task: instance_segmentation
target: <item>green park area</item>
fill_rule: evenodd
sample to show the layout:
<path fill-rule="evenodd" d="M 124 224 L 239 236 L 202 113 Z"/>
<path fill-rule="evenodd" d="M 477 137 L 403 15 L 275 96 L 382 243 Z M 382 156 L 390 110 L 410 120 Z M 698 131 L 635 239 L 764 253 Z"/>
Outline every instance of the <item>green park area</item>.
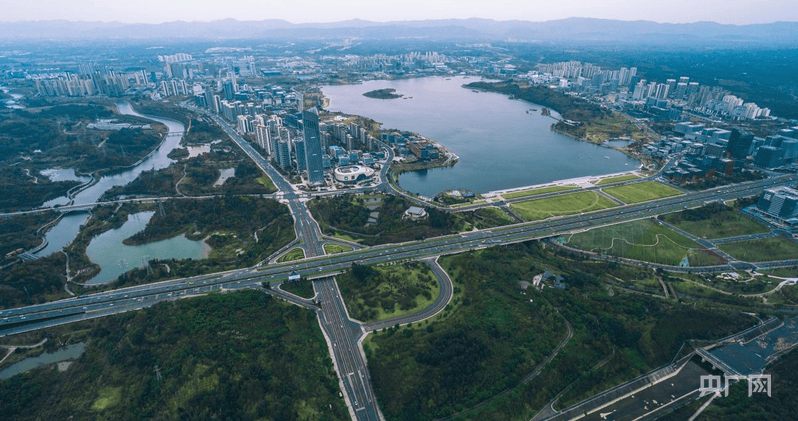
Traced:
<path fill-rule="evenodd" d="M 428 215 L 418 220 L 413 220 L 404 216 L 405 211 L 415 204 L 400 196 L 379 194 L 367 195 L 344 194 L 336 197 L 316 198 L 308 202 L 308 207 L 319 224 L 324 234 L 369 245 L 404 242 L 457 233 L 470 230 L 475 227 L 479 229 L 509 224 L 513 221 L 508 217 L 491 210 L 481 209 L 468 212 L 447 212 L 431 207 L 424 208 Z"/>
<path fill-rule="evenodd" d="M 50 364 L 0 381 L 0 398 L 4 420 L 57 419 L 128 420 L 154 419 L 239 420 L 273 419 L 286 420 L 349 420 L 348 414 L 328 351 L 314 312 L 278 300 L 258 291 L 243 291 L 161 303 L 145 309 L 4 338 L 3 343 L 36 343 L 45 338 L 47 351 L 54 351 L 61 344 L 85 343 L 85 352 L 63 371 Z"/>
<path fill-rule="evenodd" d="M 644 182 L 620 186 L 604 188 L 604 192 L 626 203 L 638 203 L 682 194 L 681 190 L 653 181 Z"/>
<path fill-rule="evenodd" d="M 238 196 L 201 199 L 166 200 L 157 205 L 127 203 L 121 206 L 110 204 L 95 207 L 74 241 L 64 250 L 68 256 L 70 274 L 74 282 L 82 283 L 99 273 L 100 267 L 90 260 L 86 252 L 88 246 L 94 237 L 124 225 L 130 215 L 145 211 L 155 211 L 144 230 L 124 240 L 123 244 L 133 246 L 152 243 L 182 235 L 193 241 L 202 241 L 211 247 L 206 259 L 181 259 L 151 260 L 149 267 L 136 267 L 120 276 L 114 287 L 119 287 L 235 269 L 253 265 L 269 256 L 296 238 L 288 207 L 274 200 Z M 64 290 L 66 259 L 65 253 L 55 253 L 39 259 L 16 263 L 0 273 L 0 306 L 5 307 L 68 297 Z M 20 240 L 29 241 L 33 235 L 24 231 L 19 234 Z M 81 291 L 78 286 L 72 285 L 73 292 Z M 12 224 L 5 226 L 16 230 Z"/>
<path fill-rule="evenodd" d="M 594 184 L 598 186 L 627 181 L 636 180 L 640 178 L 636 175 L 632 174 L 623 175 L 619 176 L 606 178 L 602 179 Z"/>
<path fill-rule="evenodd" d="M 737 209 L 716 202 L 698 208 L 685 210 L 681 212 L 664 215 L 662 219 L 666 222 L 698 237 L 713 239 L 725 238 L 753 234 L 764 233 L 769 231 L 768 227 L 752 220 L 740 213 Z"/>
<path fill-rule="evenodd" d="M 382 320 L 412 313 L 423 309 L 431 305 L 440 293 L 440 285 L 431 270 L 424 264 L 420 262 L 408 262 L 382 266 L 370 266 L 354 264 L 350 270 L 336 277 L 342 295 L 346 303 L 349 314 L 355 319 L 365 322 Z"/>
<path fill-rule="evenodd" d="M 794 240 L 779 236 L 769 238 L 729 243 L 719 245 L 720 249 L 737 259 L 750 262 L 759 262 L 792 259 L 798 258 L 798 243 Z"/>
<path fill-rule="evenodd" d="M 719 338 L 753 325 L 757 320 L 739 313 L 701 304 L 688 306 L 643 295 L 631 296 L 620 291 L 608 296 L 606 282 L 654 276 L 651 270 L 606 262 L 574 260 L 557 249 L 533 242 L 497 247 L 445 257 L 440 262 L 454 282 L 454 299 L 442 313 L 428 320 L 407 327 L 391 328 L 369 335 L 364 343 L 376 395 L 387 420 L 431 420 L 453 416 L 459 420 L 530 419 L 552 399 L 564 390 L 557 407 L 565 407 L 670 361 L 686 339 Z M 540 291 L 529 285 L 534 277 L 548 269 L 564 278 L 567 289 L 546 288 Z M 550 362 L 543 364 L 562 342 L 562 347 Z"/>
<path fill-rule="evenodd" d="M 168 167 L 155 171 L 144 171 L 136 179 L 125 185 L 113 187 L 102 196 L 107 199 L 136 195 L 145 196 L 173 196 L 177 195 L 198 196 L 213 194 L 269 194 L 277 190 L 272 181 L 227 135 L 221 128 L 209 122 L 195 119 L 191 121 L 191 129 L 181 140 L 181 148 L 174 149 L 168 156 L 176 161 Z M 195 148 L 194 155 L 190 155 L 189 148 Z M 201 147 L 206 149 L 198 152 Z"/>
<path fill-rule="evenodd" d="M 276 260 L 280 263 L 284 262 L 288 262 L 303 259 L 305 256 L 303 249 L 298 247 L 292 249 L 282 256 Z"/>
<path fill-rule="evenodd" d="M 592 120 L 584 127 L 584 139 L 590 142 L 600 144 L 607 140 L 624 136 L 628 136 L 635 140 L 644 140 L 649 139 L 649 135 L 634 124 L 627 118 L 618 113 L 613 112 L 600 118 Z"/>
<path fill-rule="evenodd" d="M 302 279 L 298 281 L 288 282 L 284 282 L 280 285 L 280 289 L 304 298 L 312 298 L 315 296 L 315 292 L 313 288 L 312 281 L 306 279 Z"/>
<path fill-rule="evenodd" d="M 576 186 L 551 186 L 528 190 L 513 192 L 509 193 L 505 193 L 500 196 L 505 199 L 512 199 L 517 198 L 557 192 L 564 191 L 573 190 L 579 188 Z"/>
<path fill-rule="evenodd" d="M 470 213 L 474 216 L 474 222 L 477 227 L 481 229 L 482 228 L 492 227 L 506 225 L 515 222 L 504 210 L 493 206 L 478 209 Z"/>
<path fill-rule="evenodd" d="M 535 199 L 511 204 L 510 206 L 524 217 L 528 221 L 540 220 L 555 216 L 567 215 L 604 209 L 613 207 L 617 205 L 607 198 L 593 191 L 584 191 L 560 196 L 539 199 Z"/>
<path fill-rule="evenodd" d="M 715 254 L 705 251 L 702 246 L 687 238 L 667 228 L 648 220 L 641 220 L 621 224 L 598 228 L 568 236 L 562 237 L 569 246 L 589 251 L 636 260 L 675 266 L 685 263 L 691 266 L 704 266 L 722 264 L 723 260 Z"/>
<path fill-rule="evenodd" d="M 68 190 L 89 180 L 89 174 L 103 175 L 132 165 L 152 152 L 161 142 L 167 127 L 148 119 L 119 114 L 111 99 L 92 98 L 88 104 L 72 103 L 79 100 L 70 100 L 64 103 L 52 103 L 37 97 L 37 105 L 23 110 L 7 110 L 0 100 L 0 110 L 5 111 L 0 118 L 0 211 L 4 212 L 39 207 L 46 202 L 66 195 Z M 52 180 L 46 173 L 54 168 L 73 169 L 85 180 Z M 133 127 L 114 130 L 93 129 L 90 123 L 95 123 L 99 119 L 112 119 L 120 123 L 130 123 Z"/>
<path fill-rule="evenodd" d="M 329 255 L 334 254 L 348 252 L 353 250 L 353 247 L 347 246 L 342 245 L 334 243 L 325 243 L 323 246 L 325 253 Z"/>

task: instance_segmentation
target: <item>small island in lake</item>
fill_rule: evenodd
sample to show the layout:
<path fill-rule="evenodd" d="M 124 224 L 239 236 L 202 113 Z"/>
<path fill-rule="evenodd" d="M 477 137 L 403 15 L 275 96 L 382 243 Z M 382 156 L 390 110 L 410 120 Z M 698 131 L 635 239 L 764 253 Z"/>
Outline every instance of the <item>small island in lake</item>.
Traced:
<path fill-rule="evenodd" d="M 383 99 L 393 99 L 400 98 L 404 95 L 400 94 L 395 94 L 396 90 L 392 88 L 387 88 L 383 89 L 380 89 L 367 92 L 362 95 L 370 98 Z"/>

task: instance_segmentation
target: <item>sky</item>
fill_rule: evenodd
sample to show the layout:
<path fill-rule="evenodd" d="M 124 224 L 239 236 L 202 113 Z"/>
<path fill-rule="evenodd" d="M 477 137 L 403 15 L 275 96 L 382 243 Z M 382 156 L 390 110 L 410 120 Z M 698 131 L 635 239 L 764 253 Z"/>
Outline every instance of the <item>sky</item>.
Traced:
<path fill-rule="evenodd" d="M 798 21 L 798 0 L 544 0 L 298 0 L 128 0 L 124 1 L 104 0 L 0 0 L 0 22 L 62 19 L 74 21 L 117 21 L 127 23 L 158 23 L 176 21 L 207 21 L 230 18 L 241 20 L 283 19 L 293 23 L 333 22 L 357 18 L 381 22 L 391 21 L 479 17 L 500 20 L 546 21 L 574 17 L 587 17 L 626 20 L 648 20 L 667 23 L 682 23 L 709 21 L 730 24 L 768 23 L 778 21 Z"/>

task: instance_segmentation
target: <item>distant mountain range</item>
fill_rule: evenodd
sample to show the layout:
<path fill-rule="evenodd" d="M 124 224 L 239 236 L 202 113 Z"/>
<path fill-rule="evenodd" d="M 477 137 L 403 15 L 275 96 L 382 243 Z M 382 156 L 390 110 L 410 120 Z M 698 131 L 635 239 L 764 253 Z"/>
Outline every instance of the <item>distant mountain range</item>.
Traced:
<path fill-rule="evenodd" d="M 260 39 L 273 38 L 338 39 L 343 38 L 386 39 L 419 38 L 450 40 L 495 40 L 514 39 L 520 41 L 561 41 L 683 43 L 740 44 L 798 44 L 798 22 L 779 22 L 767 24 L 729 25 L 710 22 L 701 22 L 685 24 L 671 24 L 648 21 L 627 21 L 584 18 L 572 18 L 542 22 L 518 21 L 498 21 L 486 19 L 472 18 L 416 21 L 372 22 L 357 19 L 332 23 L 293 24 L 283 20 L 241 21 L 229 19 L 206 22 L 188 22 L 180 21 L 157 24 L 129 24 L 117 22 L 73 22 L 64 20 L 19 22 L 0 22 L 0 40 L 22 40 L 173 39 L 199 40 L 204 39 Z"/>

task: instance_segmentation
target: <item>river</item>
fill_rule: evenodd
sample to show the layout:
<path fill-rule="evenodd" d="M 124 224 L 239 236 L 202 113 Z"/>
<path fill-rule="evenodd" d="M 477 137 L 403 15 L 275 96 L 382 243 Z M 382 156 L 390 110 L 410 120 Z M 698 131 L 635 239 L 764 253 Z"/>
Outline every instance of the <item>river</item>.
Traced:
<path fill-rule="evenodd" d="M 95 203 L 107 190 L 113 187 L 125 185 L 136 178 L 143 172 L 149 170 L 158 170 L 167 167 L 175 161 L 167 156 L 172 150 L 179 146 L 182 136 L 167 136 L 166 140 L 149 156 L 136 166 L 128 170 L 114 174 L 101 177 L 98 182 L 77 194 L 74 199 L 75 204 Z M 76 238 L 80 226 L 85 223 L 89 216 L 87 212 L 69 213 L 54 227 L 47 231 L 45 235 L 48 245 L 36 254 L 43 257 L 61 250 L 72 242 Z M 169 133 L 183 132 L 185 126 L 180 122 L 173 120 L 158 117 L 144 116 L 134 111 L 129 103 L 117 103 L 117 109 L 121 114 L 142 117 L 162 123 L 167 126 Z M 68 198 L 62 196 L 47 203 L 51 205 L 57 203 L 63 204 L 68 202 Z"/>
<path fill-rule="evenodd" d="M 638 167 L 638 161 L 609 148 L 576 140 L 549 130 L 554 118 L 541 115 L 542 106 L 508 98 L 504 94 L 472 91 L 461 86 L 480 79 L 464 77 L 431 77 L 390 81 L 378 80 L 356 85 L 323 86 L 323 92 L 330 100 L 329 110 L 364 116 L 383 123 L 383 127 L 415 132 L 434 140 L 461 158 L 453 167 L 403 173 L 399 178 L 399 185 L 407 191 L 431 197 L 443 190 L 464 189 L 479 193 L 545 183 L 565 179 L 630 171 Z M 398 99 L 376 99 L 363 96 L 364 92 L 391 87 L 405 97 Z M 555 112 L 551 112 L 554 117 L 561 117 Z"/>
<path fill-rule="evenodd" d="M 69 345 L 56 351 L 49 353 L 44 353 L 35 357 L 27 358 L 8 367 L 0 371 L 0 379 L 7 379 L 19 374 L 29 371 L 40 366 L 64 361 L 77 359 L 85 350 L 85 344 L 81 342 L 76 344 Z"/>

